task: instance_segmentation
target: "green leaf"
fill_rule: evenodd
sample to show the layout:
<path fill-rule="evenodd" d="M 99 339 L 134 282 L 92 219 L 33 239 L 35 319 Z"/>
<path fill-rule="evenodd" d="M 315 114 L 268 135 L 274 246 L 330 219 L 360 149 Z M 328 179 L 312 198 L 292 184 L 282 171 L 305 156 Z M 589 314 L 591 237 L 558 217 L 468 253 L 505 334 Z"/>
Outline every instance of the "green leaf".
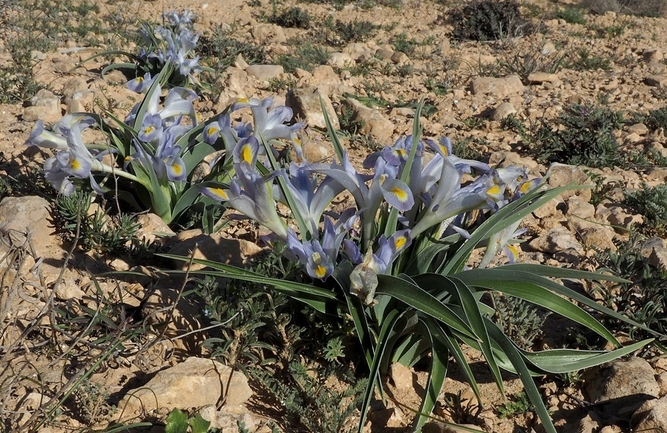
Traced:
<path fill-rule="evenodd" d="M 171 212 L 172 220 L 177 220 L 181 213 L 187 210 L 195 203 L 208 197 L 203 196 L 201 192 L 203 188 L 209 187 L 218 188 L 228 188 L 228 185 L 220 182 L 210 181 L 205 181 L 194 185 L 181 194 Z M 211 200 L 211 204 L 215 201 Z"/>
<path fill-rule="evenodd" d="M 275 278 L 266 277 L 256 273 L 219 262 L 200 259 L 192 259 L 192 262 L 206 266 L 216 270 L 191 271 L 190 274 L 199 275 L 212 275 L 269 285 L 286 294 L 311 306 L 321 312 L 332 312 L 338 302 L 337 296 L 334 292 L 327 290 L 318 288 L 311 285 Z M 156 254 L 161 257 L 187 262 L 191 261 L 190 257 L 170 254 Z M 169 271 L 169 273 L 176 274 L 184 274 L 186 271 Z"/>
<path fill-rule="evenodd" d="M 426 317 L 422 322 L 427 333 L 431 343 L 431 363 L 425 390 L 426 391 L 421 403 L 418 415 L 413 422 L 411 430 L 414 432 L 419 432 L 428 419 L 434 408 L 447 375 L 449 352 L 447 345 L 445 343 L 446 338 L 443 333 L 441 328 L 437 321 L 430 317 Z"/>
<path fill-rule="evenodd" d="M 403 302 L 409 306 L 423 313 L 431 316 L 442 322 L 446 325 L 477 341 L 478 338 L 468 324 L 462 319 L 448 306 L 440 302 L 432 295 L 417 285 L 396 277 L 387 275 L 378 275 L 378 286 L 375 293 L 389 295 Z"/>
<path fill-rule="evenodd" d="M 387 316 L 381 327 L 376 348 L 375 349 L 372 362 L 370 367 L 369 378 L 360 408 L 361 415 L 358 426 L 358 433 L 362 433 L 372 398 L 376 385 L 379 381 L 379 373 L 380 365 L 395 325 L 405 312 L 399 314 L 398 310 L 392 310 Z"/>
<path fill-rule="evenodd" d="M 197 414 L 188 421 L 192 429 L 192 433 L 207 433 L 209 427 L 211 423 L 203 418 L 198 412 Z"/>
<path fill-rule="evenodd" d="M 615 345 L 621 346 L 616 339 L 602 324 L 581 308 L 570 301 L 544 288 L 540 283 L 544 282 L 541 278 L 529 272 L 509 272 L 496 268 L 490 269 L 475 269 L 459 273 L 456 276 L 469 286 L 494 290 L 522 299 L 547 309 L 576 322 L 597 333 Z"/>
<path fill-rule="evenodd" d="M 174 409 L 168 414 L 166 421 L 165 433 L 187 433 L 188 425 L 188 419 L 185 413 L 178 409 Z"/>
<path fill-rule="evenodd" d="M 320 96 L 320 104 L 321 108 L 324 118 L 327 129 L 328 134 L 331 141 L 338 160 L 342 163 L 344 158 L 345 151 L 340 141 L 332 124 L 322 98 Z"/>
<path fill-rule="evenodd" d="M 557 433 L 552 421 L 549 413 L 542 399 L 538 389 L 524 361 L 524 359 L 512 341 L 492 322 L 488 320 L 488 329 L 491 337 L 502 349 L 515 369 L 524 386 L 525 391 L 529 399 L 534 406 L 537 413 L 542 423 L 544 430 L 548 433 Z"/>
<path fill-rule="evenodd" d="M 462 271 L 469 259 L 471 253 L 482 241 L 487 239 L 494 234 L 523 219 L 523 218 L 562 193 L 569 190 L 587 188 L 587 186 L 565 186 L 545 190 L 539 187 L 526 194 L 517 200 L 506 205 L 480 225 L 473 233 L 471 237 L 458 250 L 444 268 L 442 273 L 447 274 L 451 274 Z"/>

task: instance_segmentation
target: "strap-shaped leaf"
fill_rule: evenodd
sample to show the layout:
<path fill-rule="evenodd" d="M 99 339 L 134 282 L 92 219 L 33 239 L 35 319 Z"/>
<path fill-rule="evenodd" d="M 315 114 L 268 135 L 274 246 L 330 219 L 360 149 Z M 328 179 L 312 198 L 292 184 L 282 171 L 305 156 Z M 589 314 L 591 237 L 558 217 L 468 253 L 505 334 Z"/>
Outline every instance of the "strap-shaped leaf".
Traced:
<path fill-rule="evenodd" d="M 436 287 L 440 290 L 448 291 L 453 299 L 453 303 L 459 305 L 462 309 L 466 318 L 476 336 L 478 336 L 479 346 L 488 364 L 489 368 L 500 391 L 504 394 L 504 385 L 500 370 L 495 360 L 485 322 L 479 309 L 479 300 L 465 283 L 459 279 L 451 278 L 436 274 L 424 274 L 419 276 L 413 277 L 417 285 L 421 287 Z"/>
<path fill-rule="evenodd" d="M 506 205 L 480 225 L 473 233 L 470 239 L 468 239 L 452 258 L 445 267 L 442 273 L 447 274 L 452 274 L 463 270 L 472 252 L 480 243 L 488 238 L 493 234 L 498 232 L 521 220 L 526 216 L 563 192 L 575 189 L 587 188 L 587 186 L 565 186 L 546 190 L 537 188 L 529 192 L 517 200 Z"/>
<path fill-rule="evenodd" d="M 318 288 L 308 284 L 301 283 L 275 278 L 266 277 L 254 272 L 223 263 L 195 258 L 192 262 L 206 266 L 216 270 L 190 271 L 190 274 L 203 275 L 213 275 L 228 278 L 232 278 L 252 282 L 269 285 L 296 299 L 306 303 L 321 312 L 331 312 L 331 310 L 337 308 L 338 299 L 336 293 L 331 291 Z M 188 262 L 192 259 L 187 256 L 182 256 L 170 254 L 158 254 L 158 256 L 181 261 Z M 178 274 L 182 274 L 186 271 L 169 271 L 169 273 Z"/>
<path fill-rule="evenodd" d="M 548 433 L 557 433 L 550 416 L 532 376 L 526 365 L 523 357 L 514 344 L 494 323 L 487 319 L 489 333 L 492 339 L 496 341 L 511 363 L 514 367 L 516 372 L 523 383 L 526 394 L 533 405 L 543 425 L 544 430 Z"/>
<path fill-rule="evenodd" d="M 409 282 L 397 277 L 386 275 L 378 275 L 378 280 L 379 284 L 375 293 L 385 294 L 393 297 L 403 302 L 409 306 L 423 313 L 431 316 L 442 322 L 447 326 L 452 328 L 473 339 L 478 340 L 478 339 L 471 327 L 448 306 L 440 302 L 432 295 L 417 285 Z"/>
<path fill-rule="evenodd" d="M 447 375 L 449 352 L 447 345 L 445 343 L 446 338 L 437 321 L 430 317 L 425 317 L 422 322 L 425 333 L 431 344 L 431 362 L 424 394 L 420 407 L 419 412 L 411 427 L 411 431 L 415 432 L 419 432 L 429 418 L 430 414 L 432 413 Z"/>
<path fill-rule="evenodd" d="M 470 286 L 494 290 L 522 299 L 547 309 L 576 322 L 597 333 L 617 346 L 621 346 L 619 342 L 602 324 L 581 308 L 570 301 L 546 289 L 539 283 L 543 282 L 534 274 L 527 272 L 511 272 L 494 269 L 475 269 L 459 273 L 457 277 Z"/>
<path fill-rule="evenodd" d="M 369 379 L 362 401 L 360 409 L 361 414 L 357 432 L 362 433 L 376 384 L 379 379 L 379 371 L 382 359 L 387 348 L 390 338 L 395 326 L 401 317 L 405 312 L 401 313 L 397 310 L 393 310 L 386 318 L 381 327 L 379 332 L 377 345 L 374 352 L 369 374 Z"/>

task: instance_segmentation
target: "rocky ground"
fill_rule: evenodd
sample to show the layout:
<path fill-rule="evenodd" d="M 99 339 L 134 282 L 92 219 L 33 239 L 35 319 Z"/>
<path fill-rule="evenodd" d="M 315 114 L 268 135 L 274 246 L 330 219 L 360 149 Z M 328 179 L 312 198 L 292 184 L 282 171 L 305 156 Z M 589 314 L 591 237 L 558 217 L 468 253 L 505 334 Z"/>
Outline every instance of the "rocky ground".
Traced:
<path fill-rule="evenodd" d="M 299 6 L 319 22 L 328 17 L 348 23 L 367 19 L 378 27 L 368 40 L 329 45 L 322 65 L 310 65 L 302 58 L 293 70 L 277 64 L 280 56 L 291 54 L 318 30 L 287 28 L 266 21 L 273 8 L 269 1 L 156 0 L 147 2 L 107 1 L 101 5 L 100 16 L 111 11 L 156 22 L 162 11 L 187 8 L 196 13 L 196 28 L 207 36 L 216 28 L 265 51 L 264 64 L 252 64 L 240 54 L 217 79 L 214 94 L 197 102 L 203 117 L 212 116 L 240 97 L 275 97 L 276 105 L 289 104 L 308 125 L 306 146 L 311 159 L 330 160 L 334 154 L 322 130 L 323 120 L 312 100 L 325 99 L 342 128 L 355 121 L 359 129 L 345 141 L 358 164 L 366 154 L 411 131 L 416 100 L 426 98 L 428 112 L 422 120 L 426 137 L 450 136 L 455 143 L 464 142 L 493 166 L 524 165 L 534 177 L 551 173 L 550 184 L 590 183 L 593 177 L 608 185 L 607 197 L 592 204 L 590 188 L 561 197 L 527 218 L 521 260 L 570 267 L 594 268 L 596 249 L 614 249 L 629 237 L 626 228 L 644 219 L 620 204 L 625 192 L 666 182 L 667 167 L 652 166 L 634 169 L 552 166 L 537 159 L 533 146 L 518 132 L 503 127 L 502 120 L 511 114 L 529 129 L 543 121 L 553 125 L 566 107 L 574 103 L 596 103 L 604 98 L 610 110 L 643 113 L 667 106 L 667 19 L 617 14 L 585 15 L 586 24 L 572 24 L 547 13 L 569 4 L 531 1 L 540 32 L 497 42 L 464 42 L 451 39 L 452 25 L 446 19 L 451 6 L 427 1 L 407 0 L 399 7 L 347 4 L 340 10 L 329 4 L 283 2 L 280 7 Z M 237 431 L 236 421 L 242 419 L 249 431 L 268 431 L 269 405 L 253 392 L 243 375 L 209 359 L 201 348 L 203 334 L 195 305 L 178 297 L 180 282 L 162 276 L 148 264 L 76 253 L 73 257 L 51 226 L 48 200 L 36 196 L 6 197 L 0 204 L 2 288 L 0 294 L 0 424 L 4 431 L 20 431 L 27 426 L 43 432 L 83 431 L 88 425 L 81 414 L 61 413 L 57 403 L 77 381 L 85 379 L 90 389 L 75 396 L 79 405 L 90 411 L 88 422 L 102 428 L 110 422 L 136 420 L 143 412 L 160 419 L 173 409 L 203 408 L 200 413 L 226 432 Z M 123 117 L 137 96 L 123 86 L 128 79 L 117 70 L 101 78 L 100 71 L 110 61 L 101 57 L 80 65 L 81 61 L 107 48 L 86 45 L 64 34 L 55 52 L 32 51 L 34 80 L 44 88 L 24 103 L 0 104 L 0 176 L 14 176 L 40 165 L 46 155 L 23 146 L 36 119 L 55 122 L 65 113 L 94 110 L 97 103 Z M 664 359 L 630 358 L 584 373 L 574 386 L 555 378 L 541 381 L 545 399 L 559 429 L 570 432 L 662 431 L 667 428 L 667 364 Z M 99 299 L 115 292 L 128 309 L 143 307 L 154 324 L 169 318 L 167 330 L 146 332 L 141 343 L 117 356 L 68 336 L 42 340 L 36 328 L 56 330 L 54 307 L 70 311 L 72 321 L 86 309 L 94 310 L 104 305 Z M 440 419 L 459 422 L 490 432 L 540 431 L 539 420 L 531 413 L 501 419 L 495 408 L 505 402 L 491 381 L 480 384 L 488 404 L 477 412 L 471 391 L 453 375 L 442 395 L 458 396 L 463 415 L 443 403 L 436 412 Z M 142 230 L 148 238 L 162 232 L 175 235 L 164 242 L 175 253 L 187 253 L 198 240 L 204 257 L 239 263 L 260 249 L 242 226 L 208 237 L 195 230 L 174 233 L 155 216 L 141 215 Z M 391 397 L 388 407 L 374 406 L 368 431 L 402 431 L 408 425 L 426 374 L 395 366 L 387 383 Z M 650 148 L 667 157 L 667 140 L 661 130 L 653 131 L 638 122 L 614 132 L 626 153 Z M 552 72 L 537 70 L 525 75 L 519 66 L 530 58 L 544 66 L 582 50 L 590 57 L 608 60 L 608 68 L 586 70 L 571 64 Z M 667 270 L 667 251 L 664 239 L 656 238 L 644 243 L 642 254 L 654 265 Z M 147 277 L 92 283 L 91 272 L 144 270 Z M 565 330 L 555 323 L 545 331 L 545 340 L 555 341 Z M 0 67 L 8 67 L 13 58 L 0 39 Z M 507 390 L 510 395 L 520 391 L 520 381 L 507 376 Z M 119 329 L 108 326 L 107 337 L 134 325 L 128 318 Z M 223 406 L 220 397 L 229 377 L 232 388 Z M 104 365 L 88 378 L 85 373 L 96 360 Z M 37 427 L 46 407 L 51 424 Z M 112 397 L 107 401 L 95 400 L 101 388 Z M 429 431 L 454 431 L 434 422 Z M 16 29 L 10 27 L 2 30 L 7 41 Z M 376 102 L 368 107 L 358 100 Z"/>

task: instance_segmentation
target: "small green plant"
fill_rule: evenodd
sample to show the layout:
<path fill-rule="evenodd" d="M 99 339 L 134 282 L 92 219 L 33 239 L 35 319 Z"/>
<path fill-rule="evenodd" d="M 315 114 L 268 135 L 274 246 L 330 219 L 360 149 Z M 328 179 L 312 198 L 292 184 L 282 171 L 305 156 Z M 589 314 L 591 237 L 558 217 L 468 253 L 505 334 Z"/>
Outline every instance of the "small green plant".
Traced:
<path fill-rule="evenodd" d="M 219 73 L 222 72 L 232 65 L 237 57 L 241 55 L 248 64 L 259 64 L 266 63 L 267 59 L 267 54 L 262 46 L 257 45 L 237 39 L 226 31 L 217 23 L 212 29 L 201 37 L 199 53 L 206 57 L 209 66 L 214 69 Z"/>
<path fill-rule="evenodd" d="M 58 196 L 52 206 L 52 214 L 57 232 L 66 242 L 73 242 L 78 240 L 78 246 L 85 251 L 94 251 L 104 254 L 120 254 L 127 253 L 136 254 L 147 251 L 148 247 L 142 240 L 138 239 L 136 235 L 139 225 L 132 216 L 124 214 L 116 216 L 110 216 L 102 209 L 95 210 L 92 214 L 87 213 L 93 201 L 93 196 L 86 192 L 76 191 L 69 196 L 63 195 Z"/>
<path fill-rule="evenodd" d="M 664 334 L 667 330 L 667 324 L 664 319 L 667 312 L 667 295 L 664 289 L 667 282 L 667 272 L 650 263 L 642 253 L 642 237 L 636 232 L 632 232 L 629 240 L 618 244 L 617 251 L 607 250 L 603 252 L 598 252 L 596 256 L 601 265 L 611 272 L 626 280 L 625 282 L 600 284 L 594 286 L 592 290 L 594 294 L 601 298 L 604 305 L 639 323 L 644 324 L 645 328 L 632 326 L 625 322 L 609 317 L 602 319 L 606 326 L 613 330 L 629 333 L 630 338 L 636 339 L 649 334 L 648 329 Z M 657 343 L 662 352 L 667 351 L 667 340 L 663 336 Z M 643 353 L 649 353 L 651 348 L 647 348 Z"/>
<path fill-rule="evenodd" d="M 572 56 L 567 58 L 564 67 L 575 70 L 609 70 L 611 66 L 611 60 L 607 57 L 596 55 L 592 55 L 590 51 L 586 48 L 580 48 L 575 51 Z"/>
<path fill-rule="evenodd" d="M 519 4 L 513 0 L 496 1 L 486 0 L 476 0 L 467 3 L 462 7 L 454 10 L 450 17 L 450 21 L 454 27 L 452 38 L 459 40 L 476 40 L 481 41 L 496 40 L 528 34 L 533 31 L 531 24 L 522 17 Z"/>
<path fill-rule="evenodd" d="M 284 10 L 278 14 L 275 13 L 268 17 L 268 21 L 283 27 L 290 28 L 295 28 L 308 29 L 311 25 L 311 17 L 308 12 L 298 7 L 293 7 Z"/>
<path fill-rule="evenodd" d="M 501 128 L 512 131 L 520 136 L 521 140 L 525 143 L 531 143 L 532 139 L 529 128 L 527 128 L 521 120 L 514 114 L 510 114 L 501 120 Z"/>
<path fill-rule="evenodd" d="M 109 394 L 104 387 L 87 379 L 82 382 L 80 386 L 76 388 L 73 394 L 78 415 L 89 425 L 93 425 L 106 420 L 117 411 L 117 408 L 109 404 Z"/>
<path fill-rule="evenodd" d="M 525 392 L 520 392 L 522 393 L 515 394 L 509 397 L 509 402 L 497 407 L 496 410 L 501 418 L 512 418 L 518 415 L 533 412 L 536 410 Z"/>
<path fill-rule="evenodd" d="M 643 229 L 646 233 L 661 236 L 667 235 L 667 185 L 664 184 L 651 187 L 643 183 L 640 189 L 634 192 L 628 192 L 625 197 L 624 204 L 630 207 L 643 216 L 645 221 L 643 225 Z"/>
<path fill-rule="evenodd" d="M 174 409 L 167 415 L 165 430 L 166 433 L 207 433 L 212 431 L 209 429 L 210 421 L 204 420 L 198 412 L 195 416 L 191 416 L 178 409 Z"/>
<path fill-rule="evenodd" d="M 318 366 L 311 369 L 298 362 L 292 362 L 282 371 L 272 374 L 265 371 L 255 371 L 254 376 L 276 400 L 281 402 L 285 413 L 286 431 L 300 431 L 312 433 L 341 433 L 354 431 L 353 425 L 350 421 L 352 417 L 358 414 L 358 408 L 361 403 L 364 389 L 368 383 L 364 380 L 357 380 L 348 369 Z M 342 391 L 337 391 L 326 385 L 333 377 L 344 387 Z"/>
<path fill-rule="evenodd" d="M 348 22 L 344 22 L 339 20 L 334 21 L 332 16 L 328 16 L 323 23 L 323 27 L 325 31 L 323 36 L 327 44 L 334 46 L 343 46 L 355 42 L 364 42 L 369 40 L 376 35 L 380 27 L 370 21 L 364 20 L 353 20 Z"/>
<path fill-rule="evenodd" d="M 477 137 L 467 137 L 465 138 L 454 142 L 453 149 L 454 154 L 466 159 L 482 161 L 486 159 L 483 153 L 478 150 L 478 147 L 483 146 L 488 146 L 489 142 L 487 140 Z"/>
<path fill-rule="evenodd" d="M 623 118 L 620 113 L 614 112 L 607 107 L 587 104 L 572 104 L 564 109 L 558 120 L 561 127 L 556 128 L 552 125 L 545 122 L 539 127 L 534 137 L 540 146 L 540 158 L 544 161 L 554 161 L 597 168 L 604 167 L 622 166 L 628 163 L 628 159 L 620 150 L 614 131 L 621 128 L 623 124 Z"/>
<path fill-rule="evenodd" d="M 294 40 L 290 42 L 297 46 L 293 54 L 283 54 L 278 57 L 275 63 L 282 66 L 286 72 L 293 72 L 297 67 L 311 72 L 315 66 L 327 64 L 329 55 L 326 49 L 307 40 Z"/>
<path fill-rule="evenodd" d="M 652 110 L 651 110 L 645 115 L 640 115 L 636 120 L 643 123 L 652 131 L 658 131 L 662 129 L 663 131 L 667 131 L 667 106 Z"/>
<path fill-rule="evenodd" d="M 500 75 L 504 76 L 514 74 L 519 75 L 522 80 L 526 81 L 529 75 L 536 72 L 552 73 L 556 73 L 565 65 L 566 53 L 552 53 L 548 55 L 543 54 L 540 47 L 533 44 L 525 50 L 519 49 L 512 40 L 507 40 L 502 42 L 502 47 L 500 57 L 498 61 L 498 67 L 499 71 L 494 71 L 493 75 Z"/>
<path fill-rule="evenodd" d="M 448 81 L 435 80 L 437 79 L 428 76 L 424 83 L 425 88 L 429 91 L 434 93 L 437 96 L 443 96 L 449 91 L 451 87 L 451 83 Z"/>
<path fill-rule="evenodd" d="M 547 316 L 539 315 L 539 311 L 535 306 L 520 299 L 509 296 L 494 294 L 492 297 L 495 310 L 494 320 L 512 340 L 524 349 L 532 349 L 535 340 L 542 334 L 542 326 Z"/>
<path fill-rule="evenodd" d="M 392 43 L 394 46 L 395 50 L 403 53 L 409 56 L 414 54 L 419 44 L 414 38 L 408 38 L 407 33 L 399 33 L 392 39 Z"/>
<path fill-rule="evenodd" d="M 586 20 L 584 12 L 582 8 L 574 6 L 569 6 L 556 11 L 556 18 L 561 19 L 565 21 L 570 24 L 586 24 Z"/>

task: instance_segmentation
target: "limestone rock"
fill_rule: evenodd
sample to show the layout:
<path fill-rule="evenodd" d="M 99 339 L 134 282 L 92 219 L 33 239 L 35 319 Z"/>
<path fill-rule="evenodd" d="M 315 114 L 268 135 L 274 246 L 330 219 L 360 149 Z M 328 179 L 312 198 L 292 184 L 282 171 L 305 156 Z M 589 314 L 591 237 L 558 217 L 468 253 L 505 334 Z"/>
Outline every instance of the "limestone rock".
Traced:
<path fill-rule="evenodd" d="M 29 233 L 37 255 L 44 256 L 55 246 L 62 254 L 62 250 L 57 246 L 58 242 L 57 238 L 52 235 L 53 229 L 50 222 L 49 204 L 47 200 L 37 196 L 26 196 L 22 197 L 5 197 L 0 203 L 0 232 L 9 233 L 14 238 L 18 236 L 25 238 L 25 234 Z"/>
<path fill-rule="evenodd" d="M 286 37 L 282 27 L 274 24 L 264 23 L 255 26 L 251 31 L 253 37 L 258 44 L 263 45 L 269 43 L 273 43 L 282 44 L 286 42 Z"/>
<path fill-rule="evenodd" d="M 203 408 L 199 412 L 202 417 L 211 423 L 209 427 L 219 429 L 221 433 L 239 433 L 238 423 L 242 422 L 245 427 L 250 431 L 256 431 L 257 426 L 257 422 L 249 411 L 243 406 L 224 406 L 218 411 L 215 406 L 211 405 Z"/>
<path fill-rule="evenodd" d="M 278 77 L 284 73 L 284 68 L 280 65 L 250 65 L 245 70 L 249 76 L 254 77 L 259 80 L 267 80 Z"/>
<path fill-rule="evenodd" d="M 370 135 L 382 144 L 387 144 L 392 141 L 394 133 L 394 126 L 392 122 L 387 119 L 378 111 L 365 106 L 354 98 L 346 98 L 344 102 L 353 112 L 353 120 L 362 124 L 359 131 L 362 134 L 366 134 Z"/>
<path fill-rule="evenodd" d="M 95 92 L 88 90 L 82 90 L 76 92 L 69 96 L 65 98 L 65 102 L 67 107 L 65 111 L 69 114 L 83 112 L 89 112 L 93 111 L 95 103 Z"/>
<path fill-rule="evenodd" d="M 643 123 L 638 123 L 632 125 L 628 127 L 628 132 L 638 134 L 636 135 L 643 136 L 649 133 L 649 130 L 647 126 Z"/>
<path fill-rule="evenodd" d="M 667 248 L 661 247 L 653 247 L 652 251 L 648 259 L 648 263 L 654 266 L 663 271 L 667 270 Z"/>
<path fill-rule="evenodd" d="M 646 401 L 636 410 L 632 417 L 632 431 L 639 432 L 663 432 L 667 431 L 667 396 L 664 396 L 659 399 Z"/>
<path fill-rule="evenodd" d="M 592 185 L 591 180 L 581 167 L 557 163 L 553 163 L 549 168 L 547 174 L 549 186 L 554 187 L 570 185 Z M 560 195 L 565 200 L 574 195 L 578 196 L 586 202 L 590 201 L 592 194 L 590 188 L 585 188 L 576 190 L 566 191 Z"/>
<path fill-rule="evenodd" d="M 575 237 L 570 231 L 563 227 L 556 227 L 534 239 L 529 244 L 530 248 L 536 251 L 542 252 L 553 253 L 561 251 L 572 250 L 578 253 L 582 253 L 582 247 Z"/>
<path fill-rule="evenodd" d="M 60 97 L 56 96 L 50 90 L 42 89 L 30 100 L 31 106 L 24 108 L 23 119 L 30 122 L 40 120 L 40 119 L 47 123 L 53 123 L 57 121 L 62 117 L 62 113 L 60 105 Z"/>
<path fill-rule="evenodd" d="M 515 114 L 517 111 L 512 104 L 508 102 L 504 102 L 494 109 L 492 119 L 496 121 L 500 121 L 504 119 L 511 114 Z"/>
<path fill-rule="evenodd" d="M 584 373 L 584 382 L 583 391 L 591 403 L 598 403 L 635 394 L 644 394 L 658 398 L 660 389 L 655 379 L 655 372 L 649 363 L 641 358 L 633 357 L 626 360 L 616 360 L 604 365 L 593 368 Z"/>
<path fill-rule="evenodd" d="M 219 234 L 206 235 L 200 230 L 194 229 L 181 232 L 173 238 L 174 245 L 168 253 L 177 255 L 189 257 L 192 251 L 195 251 L 194 257 L 200 259 L 210 260 L 229 264 L 241 267 L 245 264 L 245 260 L 258 254 L 263 251 L 260 247 L 253 243 L 243 239 L 228 239 Z M 175 264 L 177 268 L 186 269 L 189 262 L 177 261 Z M 204 265 L 193 264 L 191 269 L 196 270 L 204 269 Z"/>
<path fill-rule="evenodd" d="M 294 114 L 297 118 L 304 119 L 308 125 L 314 127 L 322 129 L 326 129 L 324 117 L 321 107 L 320 100 L 322 101 L 333 126 L 336 129 L 340 129 L 339 121 L 330 99 L 327 95 L 319 92 L 319 90 L 311 88 L 305 88 L 301 89 L 294 89 L 287 93 L 286 101 L 286 105 L 293 109 Z"/>
<path fill-rule="evenodd" d="M 414 380 L 413 373 L 411 369 L 399 363 L 393 363 L 390 367 L 390 375 L 395 387 L 401 389 L 405 389 L 413 387 Z"/>
<path fill-rule="evenodd" d="M 511 75 L 511 76 L 499 78 L 491 77 L 477 77 L 472 83 L 472 94 L 479 95 L 487 94 L 497 98 L 503 98 L 519 94 L 524 91 L 525 87 L 523 85 L 519 76 L 517 75 Z"/>
<path fill-rule="evenodd" d="M 216 405 L 226 393 L 227 397 L 225 404 L 231 406 L 242 405 L 254 394 L 248 385 L 247 378 L 239 371 L 232 372 L 231 368 L 211 359 L 191 357 L 183 362 L 165 370 L 160 371 L 146 384 L 136 389 L 129 390 L 119 404 L 123 409 L 119 422 L 139 417 L 158 409 L 165 408 L 169 409 L 178 408 L 199 408 L 211 405 Z M 227 391 L 226 388 L 230 374 L 232 378 Z"/>
<path fill-rule="evenodd" d="M 352 57 L 347 53 L 335 52 L 330 54 L 327 63 L 333 67 L 342 68 L 352 66 L 356 63 L 355 62 Z"/>
<path fill-rule="evenodd" d="M 557 74 L 548 73 L 540 72 L 535 72 L 530 74 L 529 74 L 527 78 L 530 83 L 535 83 L 539 84 L 547 82 L 554 84 L 559 84 L 560 80 Z"/>
<path fill-rule="evenodd" d="M 136 234 L 138 239 L 142 239 L 149 243 L 157 241 L 163 243 L 161 240 L 167 239 L 175 235 L 175 234 L 163 220 L 157 215 L 153 213 L 146 213 L 138 216 L 137 220 L 140 226 Z"/>

